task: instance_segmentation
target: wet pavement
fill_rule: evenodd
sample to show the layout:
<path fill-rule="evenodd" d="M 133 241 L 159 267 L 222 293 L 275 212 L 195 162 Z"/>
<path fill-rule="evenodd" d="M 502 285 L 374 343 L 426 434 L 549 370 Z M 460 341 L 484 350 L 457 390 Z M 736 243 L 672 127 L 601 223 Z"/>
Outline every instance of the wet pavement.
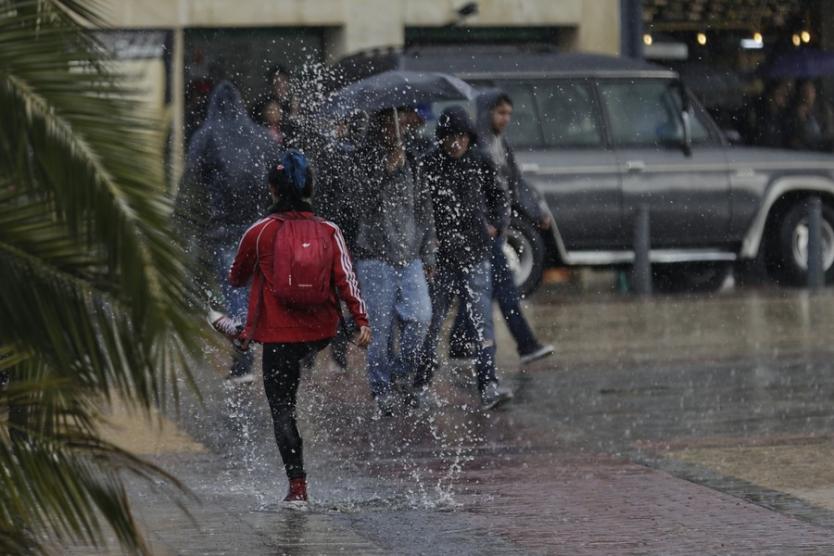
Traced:
<path fill-rule="evenodd" d="M 834 554 L 834 295 L 772 290 L 732 292 L 708 297 L 662 297 L 640 300 L 605 293 L 572 295 L 554 290 L 541 292 L 528 302 L 529 315 L 542 339 L 557 345 L 557 356 L 522 369 L 503 325 L 499 325 L 499 373 L 516 392 L 516 402 L 500 411 L 480 412 L 471 369 L 448 366 L 438 376 L 437 392 L 445 403 L 436 414 L 409 413 L 376 420 L 357 352 L 351 355 L 349 371 L 337 370 L 324 352 L 300 390 L 300 419 L 313 503 L 306 513 L 284 509 L 279 502 L 286 489 L 261 383 L 232 387 L 223 381 L 222 354 L 212 354 L 196 373 L 204 396 L 202 405 L 187 397 L 175 422 L 150 437 L 135 430 L 136 422 L 116 414 L 113 436 L 178 476 L 197 498 L 170 498 L 155 485 L 130 483 L 139 518 L 159 554 Z M 193 519 L 186 518 L 175 502 L 187 508 Z"/>

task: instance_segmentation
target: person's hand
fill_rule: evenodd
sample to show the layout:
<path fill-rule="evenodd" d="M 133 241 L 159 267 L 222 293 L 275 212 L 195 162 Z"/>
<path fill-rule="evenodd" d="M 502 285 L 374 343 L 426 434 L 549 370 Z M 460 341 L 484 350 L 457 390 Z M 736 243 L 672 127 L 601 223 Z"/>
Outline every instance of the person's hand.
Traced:
<path fill-rule="evenodd" d="M 539 228 L 542 230 L 548 230 L 551 228 L 552 224 L 552 219 L 550 215 L 545 214 L 542 218 L 538 224 Z"/>
<path fill-rule="evenodd" d="M 487 224 L 487 230 L 488 234 L 491 238 L 495 238 L 499 235 L 499 231 L 496 227 L 489 224 Z"/>
<path fill-rule="evenodd" d="M 424 264 L 424 272 L 426 279 L 428 282 L 432 282 L 434 278 L 435 272 L 435 267 L 431 266 L 425 266 Z"/>
<path fill-rule="evenodd" d="M 370 327 L 366 326 L 362 326 L 356 338 L 355 343 L 358 347 L 363 348 L 367 348 L 370 343 L 372 339 L 372 333 Z"/>

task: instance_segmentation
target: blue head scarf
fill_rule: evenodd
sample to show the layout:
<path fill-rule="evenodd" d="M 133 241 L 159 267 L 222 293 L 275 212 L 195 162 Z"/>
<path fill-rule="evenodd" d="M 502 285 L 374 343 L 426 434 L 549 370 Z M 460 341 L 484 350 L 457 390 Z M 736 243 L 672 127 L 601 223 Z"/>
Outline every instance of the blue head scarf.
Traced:
<path fill-rule="evenodd" d="M 309 164 L 305 156 L 297 150 L 289 149 L 285 154 L 282 160 L 282 165 L 290 183 L 294 187 L 298 193 L 302 192 L 306 186 L 307 174 Z"/>

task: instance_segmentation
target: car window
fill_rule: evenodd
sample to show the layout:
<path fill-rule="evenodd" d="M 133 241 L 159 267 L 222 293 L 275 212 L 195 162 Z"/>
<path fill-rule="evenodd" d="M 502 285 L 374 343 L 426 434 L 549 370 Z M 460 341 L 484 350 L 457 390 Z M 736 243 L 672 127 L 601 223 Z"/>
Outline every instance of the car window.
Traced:
<path fill-rule="evenodd" d="M 544 142 L 547 147 L 581 147 L 602 145 L 602 136 L 595 112 L 595 106 L 590 88 L 582 83 L 566 81 L 547 81 L 534 85 L 541 120 Z"/>
<path fill-rule="evenodd" d="M 540 123 L 540 116 L 537 109 L 535 96 L 531 85 L 515 82 L 499 82 L 496 86 L 509 95 L 513 103 L 513 112 L 511 121 L 506 131 L 506 137 L 510 145 L 515 148 L 540 147 L 543 143 L 542 131 Z"/>
<path fill-rule="evenodd" d="M 610 121 L 612 139 L 615 145 L 661 146 L 671 143 L 680 143 L 683 139 L 683 130 L 680 114 L 682 104 L 678 88 L 672 86 L 669 80 L 640 80 L 636 81 L 604 82 L 600 84 L 600 90 Z M 698 118 L 691 118 L 692 138 L 693 143 L 705 142 L 709 140 L 708 130 Z"/>

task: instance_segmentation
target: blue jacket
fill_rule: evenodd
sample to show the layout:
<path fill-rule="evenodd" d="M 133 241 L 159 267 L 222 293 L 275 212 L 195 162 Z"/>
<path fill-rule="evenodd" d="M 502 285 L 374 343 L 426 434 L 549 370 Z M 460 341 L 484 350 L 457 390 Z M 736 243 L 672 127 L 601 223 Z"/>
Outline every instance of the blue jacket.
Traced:
<path fill-rule="evenodd" d="M 230 82 L 222 82 L 211 93 L 206 121 L 193 135 L 188 147 L 186 166 L 177 201 L 181 212 L 190 213 L 194 219 L 196 240 L 203 245 L 234 245 L 253 221 L 257 220 L 271 201 L 266 181 L 270 164 L 279 160 L 280 148 L 268 136 L 265 130 L 255 124 L 248 115 L 238 90 Z"/>

